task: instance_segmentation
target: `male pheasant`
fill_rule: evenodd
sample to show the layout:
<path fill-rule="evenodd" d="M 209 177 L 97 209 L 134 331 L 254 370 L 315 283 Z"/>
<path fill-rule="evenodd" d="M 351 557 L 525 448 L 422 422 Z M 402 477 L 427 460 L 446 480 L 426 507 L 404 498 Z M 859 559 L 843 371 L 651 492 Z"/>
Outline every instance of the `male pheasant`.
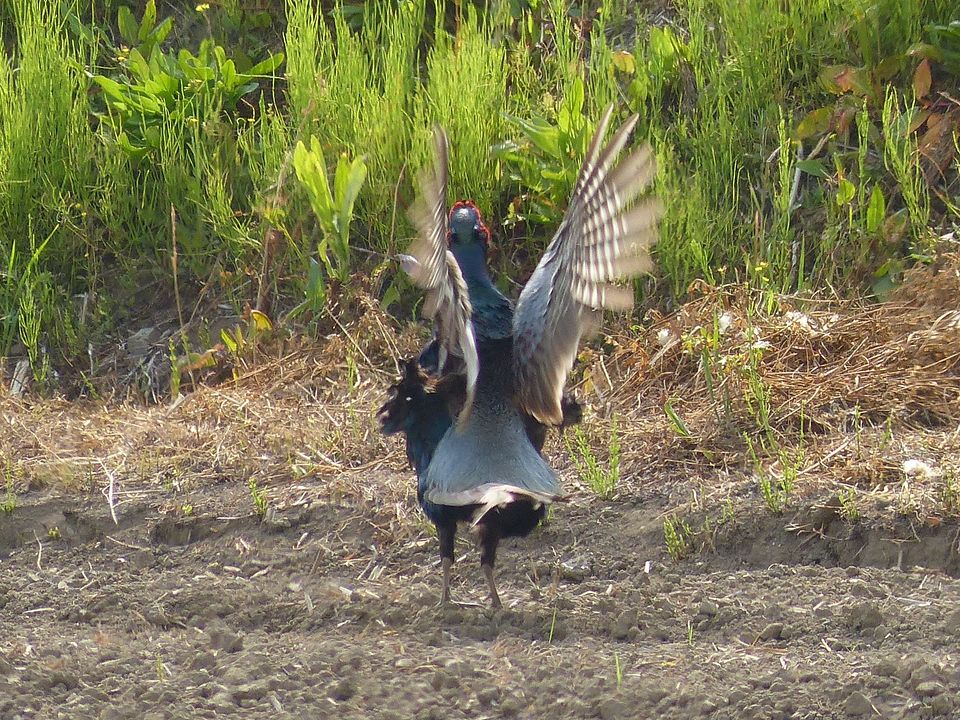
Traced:
<path fill-rule="evenodd" d="M 481 564 L 495 608 L 501 605 L 493 573 L 497 547 L 502 537 L 525 536 L 542 521 L 548 504 L 563 499 L 559 483 L 528 430 L 531 419 L 545 427 L 564 424 L 564 385 L 582 337 L 596 327 L 603 309 L 624 311 L 632 307 L 632 289 L 615 283 L 650 269 L 649 247 L 654 243 L 662 206 L 654 196 L 640 197 L 655 175 L 653 155 L 646 145 L 613 166 L 638 118 L 634 115 L 619 129 L 605 149 L 601 145 L 613 111 L 611 106 L 601 119 L 582 166 L 565 216 L 511 313 L 508 300 L 498 293 L 477 293 L 477 277 L 487 277 L 485 255 L 477 255 L 477 248 L 456 246 L 461 230 L 477 227 L 477 210 L 465 205 L 446 213 L 447 141 L 442 129 L 437 131 L 435 163 L 421 175 L 421 191 L 410 212 L 420 234 L 400 263 L 416 284 L 426 291 L 424 315 L 434 320 L 437 330 L 437 380 L 431 381 L 414 360 L 406 363 L 404 377 L 390 389 L 390 398 L 378 412 L 383 432 L 405 434 L 408 456 L 418 476 L 418 501 L 438 531 L 443 572 L 442 600 L 447 602 L 457 523 L 467 521 L 479 531 Z M 473 302 L 493 310 L 477 313 Z"/>

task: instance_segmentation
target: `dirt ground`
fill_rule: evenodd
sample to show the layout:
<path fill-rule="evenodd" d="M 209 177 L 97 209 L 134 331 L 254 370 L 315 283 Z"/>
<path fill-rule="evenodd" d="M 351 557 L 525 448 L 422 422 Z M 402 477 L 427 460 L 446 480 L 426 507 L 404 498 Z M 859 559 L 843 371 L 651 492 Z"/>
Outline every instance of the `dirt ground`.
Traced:
<path fill-rule="evenodd" d="M 533 536 L 503 545 L 499 575 L 505 610 L 487 608 L 475 548 L 464 539 L 454 587 L 455 600 L 479 605 L 437 607 L 439 583 L 436 541 L 421 523 L 402 543 L 382 526 L 383 512 L 361 502 L 330 500 L 328 479 L 291 480 L 263 522 L 253 513 L 248 488 L 226 476 L 193 489 L 189 499 L 204 512 L 169 513 L 157 494 L 118 504 L 116 525 L 103 497 L 30 492 L 17 498 L 17 508 L 0 518 L 0 718 L 204 718 L 208 717 L 371 718 L 911 718 L 960 717 L 960 591 L 957 525 L 946 523 L 917 532 L 906 523 L 882 528 L 847 522 L 822 508 L 795 509 L 780 518 L 762 510 L 742 512 L 715 535 L 714 547 L 675 564 L 664 550 L 661 513 L 670 500 L 662 482 L 637 485 L 610 502 L 579 491 Z M 408 474 L 382 471 L 365 479 L 370 484 L 413 486 Z"/>

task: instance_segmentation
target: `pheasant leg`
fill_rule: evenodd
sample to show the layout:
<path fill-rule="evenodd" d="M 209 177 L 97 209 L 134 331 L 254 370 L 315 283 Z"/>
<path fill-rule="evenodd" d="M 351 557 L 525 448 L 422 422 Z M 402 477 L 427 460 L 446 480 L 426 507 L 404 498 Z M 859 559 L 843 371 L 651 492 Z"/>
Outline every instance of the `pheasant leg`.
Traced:
<path fill-rule="evenodd" d="M 500 538 L 499 528 L 483 524 L 480 528 L 481 558 L 481 568 L 487 581 L 490 593 L 491 606 L 495 608 L 501 608 L 502 604 L 496 586 L 494 572 L 497 548 Z"/>
<path fill-rule="evenodd" d="M 456 522 L 436 525 L 440 544 L 440 549 L 442 573 L 442 585 L 441 604 L 445 604 L 450 602 L 450 585 L 452 566 L 454 562 L 454 550 L 456 530 Z"/>

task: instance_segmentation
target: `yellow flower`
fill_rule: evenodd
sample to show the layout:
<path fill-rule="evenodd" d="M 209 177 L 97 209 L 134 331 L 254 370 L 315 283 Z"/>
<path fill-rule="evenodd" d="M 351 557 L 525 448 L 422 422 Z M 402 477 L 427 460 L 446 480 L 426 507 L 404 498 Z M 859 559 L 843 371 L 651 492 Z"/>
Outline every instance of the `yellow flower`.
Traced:
<path fill-rule="evenodd" d="M 208 3 L 202 3 L 197 5 L 195 9 L 196 9 L 197 12 L 202 13 L 206 12 L 210 8 L 210 4 Z"/>

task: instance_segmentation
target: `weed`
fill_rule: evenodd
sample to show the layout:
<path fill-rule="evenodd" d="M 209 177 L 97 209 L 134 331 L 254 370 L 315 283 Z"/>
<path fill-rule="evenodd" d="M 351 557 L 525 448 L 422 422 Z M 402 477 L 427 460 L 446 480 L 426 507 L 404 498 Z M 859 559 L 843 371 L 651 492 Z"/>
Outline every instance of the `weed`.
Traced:
<path fill-rule="evenodd" d="M 607 447 L 609 453 L 605 469 L 594 452 L 586 435 L 580 426 L 576 427 L 573 434 L 574 440 L 570 439 L 569 435 L 565 436 L 565 444 L 569 455 L 576 466 L 582 481 L 601 499 L 608 500 L 615 494 L 620 475 L 621 446 L 616 420 L 612 420 L 610 428 L 610 434 Z"/>
<path fill-rule="evenodd" d="M 941 503 L 945 512 L 954 515 L 960 515 L 960 483 L 955 472 L 948 471 L 943 473 L 943 487 L 941 491 Z"/>
<path fill-rule="evenodd" d="M 154 670 L 158 682 L 165 682 L 169 675 L 169 671 L 163 661 L 160 653 L 157 653 L 155 657 Z"/>
<path fill-rule="evenodd" d="M 614 651 L 615 677 L 616 682 L 616 686 L 618 690 L 621 688 L 623 679 L 623 671 L 619 654 L 617 651 Z"/>
<path fill-rule="evenodd" d="M 17 498 L 13 483 L 13 479 L 8 473 L 5 484 L 5 498 L 0 503 L 0 513 L 7 514 L 11 514 L 16 510 L 17 504 Z"/>
<path fill-rule="evenodd" d="M 152 152 L 158 151 L 163 143 L 163 125 L 171 122 L 188 126 L 202 124 L 222 111 L 233 111 L 242 97 L 259 86 L 256 78 L 270 74 L 278 68 L 285 58 L 282 54 L 272 55 L 246 72 L 238 72 L 235 61 L 226 57 L 226 50 L 209 39 L 202 41 L 197 55 L 183 48 L 176 54 L 162 52 L 160 44 L 173 27 L 170 17 L 150 30 L 156 15 L 154 0 L 149 0 L 136 38 L 143 38 L 143 45 L 129 50 L 119 57 L 123 71 L 116 78 L 97 74 L 92 78 L 101 88 L 107 104 L 107 110 L 102 117 L 103 122 L 113 129 L 119 148 L 132 159 L 141 159 Z M 124 17 L 132 17 L 121 11 L 118 17 L 123 32 Z"/>
<path fill-rule="evenodd" d="M 668 398 L 664 404 L 664 411 L 675 433 L 680 437 L 688 439 L 692 436 L 686 424 L 673 407 L 672 402 L 672 398 Z"/>
<path fill-rule="evenodd" d="M 930 234 L 927 226 L 929 218 L 929 200 L 922 165 L 917 159 L 917 149 L 909 134 L 909 128 L 914 116 L 913 111 L 904 113 L 899 109 L 898 94 L 894 88 L 887 91 L 883 107 L 882 120 L 885 132 L 885 141 L 883 149 L 885 164 L 896 180 L 908 212 L 911 231 L 914 241 L 913 252 L 916 257 L 926 259 L 930 257 L 932 250 Z"/>
<path fill-rule="evenodd" d="M 265 517 L 267 513 L 269 505 L 268 499 L 264 490 L 259 488 L 255 478 L 250 477 L 248 481 L 248 489 L 254 508 L 256 514 L 261 520 Z"/>
<path fill-rule="evenodd" d="M 669 556 L 676 562 L 678 562 L 688 555 L 691 549 L 692 533 L 688 523 L 684 519 L 672 516 L 664 519 L 663 524 L 663 533 L 666 546 Z"/>
<path fill-rule="evenodd" d="M 200 285 L 239 310 L 271 290 L 278 307 L 317 311 L 325 307 L 330 278 L 345 279 L 393 255 L 411 233 L 401 211 L 412 197 L 414 170 L 426 163 L 433 123 L 445 126 L 451 139 L 450 195 L 472 196 L 492 221 L 511 230 L 508 260 L 526 267 L 560 219 L 593 125 L 608 102 L 641 115 L 633 143 L 651 141 L 658 158 L 657 190 L 667 209 L 656 254 L 666 284 L 680 300 L 697 277 L 713 283 L 746 278 L 763 289 L 768 310 L 780 291 L 826 287 L 885 294 L 911 263 L 930 257 L 934 226 L 958 211 L 950 186 L 956 163 L 934 178 L 918 154 L 920 132 L 946 116 L 937 106 L 959 69 L 960 35 L 947 1 L 874 3 L 690 0 L 678 6 L 675 26 L 644 28 L 631 48 L 610 40 L 623 35 L 624 4 L 608 0 L 582 7 L 558 0 L 500 4 L 486 12 L 460 2 L 453 33 L 449 3 L 409 2 L 341 4 L 328 12 L 311 0 L 288 0 L 282 29 L 270 14 L 237 2 L 200 4 L 207 36 L 177 31 L 182 13 L 163 18 L 154 0 L 108 10 L 117 27 L 110 33 L 95 24 L 104 13 L 67 0 L 8 0 L 3 13 L 6 49 L 0 56 L 0 307 L 0 356 L 22 339 L 36 376 L 50 378 L 48 355 L 71 364 L 125 315 L 108 309 L 130 307 L 144 273 L 187 294 Z M 701 346 L 704 376 L 719 416 L 731 417 L 721 356 Z M 319 174 L 297 184 L 284 182 L 295 152 L 312 157 Z M 749 402 L 760 426 L 766 421 L 763 388 L 752 384 Z M 408 286 L 398 282 L 383 293 L 384 304 L 399 304 Z M 97 307 L 79 317 L 69 297 L 95 298 Z M 308 208 L 318 209 L 319 238 L 304 232 Z M 169 261 L 169 238 L 176 233 L 180 275 Z M 272 28 L 283 32 L 283 53 L 273 52 Z"/>
<path fill-rule="evenodd" d="M 777 450 L 780 469 L 779 475 L 774 477 L 764 468 L 759 458 L 752 440 L 745 434 L 744 439 L 754 466 L 760 492 L 766 506 L 774 514 L 782 514 L 795 483 L 796 478 L 803 461 L 803 454 L 800 449 L 791 455 L 781 448 Z"/>
<path fill-rule="evenodd" d="M 56 526 L 48 528 L 47 533 L 47 538 L 54 541 L 62 539 L 62 535 L 60 529 Z"/>
<path fill-rule="evenodd" d="M 856 522 L 861 517 L 857 501 L 857 492 L 855 487 L 843 488 L 838 493 L 838 498 L 840 505 L 840 515 L 846 520 L 850 522 Z"/>
<path fill-rule="evenodd" d="M 724 500 L 721 506 L 721 511 L 719 521 L 721 525 L 733 522 L 735 519 L 735 507 L 732 498 L 728 497 L 724 499 Z"/>

